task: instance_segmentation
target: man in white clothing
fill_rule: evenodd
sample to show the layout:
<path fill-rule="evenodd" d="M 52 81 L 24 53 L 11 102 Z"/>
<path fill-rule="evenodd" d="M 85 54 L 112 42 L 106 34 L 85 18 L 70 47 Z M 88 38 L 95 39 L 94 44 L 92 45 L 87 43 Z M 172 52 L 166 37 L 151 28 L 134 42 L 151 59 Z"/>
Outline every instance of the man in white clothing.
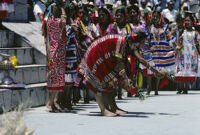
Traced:
<path fill-rule="evenodd" d="M 176 14 L 177 12 L 174 8 L 174 1 L 169 1 L 167 4 L 167 8 L 165 8 L 162 12 L 163 17 L 165 18 L 170 22 L 168 23 L 175 22 L 176 18 Z"/>
<path fill-rule="evenodd" d="M 33 0 L 34 4 L 33 11 L 35 16 L 36 22 L 41 22 L 42 15 L 43 15 L 46 9 L 45 5 L 39 0 Z"/>

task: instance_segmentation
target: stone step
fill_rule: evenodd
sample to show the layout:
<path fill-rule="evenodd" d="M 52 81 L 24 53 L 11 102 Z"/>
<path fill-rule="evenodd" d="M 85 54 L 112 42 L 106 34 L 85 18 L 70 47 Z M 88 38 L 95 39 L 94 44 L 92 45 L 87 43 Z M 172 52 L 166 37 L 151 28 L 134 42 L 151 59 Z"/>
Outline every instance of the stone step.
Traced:
<path fill-rule="evenodd" d="M 6 112 L 7 111 L 11 111 L 10 110 L 17 107 L 18 105 L 23 104 L 29 107 L 36 107 L 38 106 L 45 105 L 48 99 L 48 92 L 46 90 L 46 83 L 37 83 L 39 84 L 35 84 L 27 85 L 25 89 L 14 90 L 6 89 L 0 89 L 0 106 L 4 108 Z"/>
<path fill-rule="evenodd" d="M 3 78 L 9 75 L 16 83 L 23 84 L 27 84 L 25 85 L 30 84 L 41 83 L 46 82 L 46 65 L 42 64 L 35 64 L 33 65 L 26 65 L 18 66 L 16 69 L 8 71 L 0 71 L 0 80 L 3 80 Z"/>
<path fill-rule="evenodd" d="M 7 47 L 12 47 L 14 43 L 14 32 L 9 30 L 0 30 L 0 48 Z"/>
<path fill-rule="evenodd" d="M 0 48 L 0 53 L 7 54 L 11 56 L 16 56 L 17 60 L 18 58 L 18 63 L 16 64 L 20 65 L 33 64 L 34 64 L 33 49 L 32 47 L 17 47 L 13 48 Z M 2 57 L 0 57 L 0 60 L 2 60 Z"/>

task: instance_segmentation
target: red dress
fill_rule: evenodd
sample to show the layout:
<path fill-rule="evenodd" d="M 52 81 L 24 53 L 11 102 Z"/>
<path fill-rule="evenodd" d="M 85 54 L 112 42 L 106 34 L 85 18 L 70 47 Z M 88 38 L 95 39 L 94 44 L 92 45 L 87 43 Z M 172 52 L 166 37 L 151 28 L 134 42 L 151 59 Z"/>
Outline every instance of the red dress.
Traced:
<path fill-rule="evenodd" d="M 66 43 L 64 38 L 63 40 L 63 34 L 65 34 L 64 27 L 62 30 L 59 26 L 59 24 L 61 20 L 58 18 L 56 18 L 50 17 L 48 21 L 47 22 L 47 42 L 46 40 L 47 58 L 48 63 L 47 72 L 47 90 L 52 91 L 62 91 L 65 84 L 65 77 L 64 79 L 65 71 L 65 61 L 66 51 L 65 47 Z"/>
<path fill-rule="evenodd" d="M 123 58 L 122 57 L 123 50 L 125 43 L 124 45 L 124 40 L 123 36 L 117 35 L 107 35 L 94 41 L 88 49 L 79 67 L 81 67 L 80 68 L 79 72 L 82 73 L 86 81 L 86 85 L 89 89 L 94 91 L 95 92 L 107 92 L 112 91 L 113 87 L 113 85 L 111 85 L 111 82 L 116 82 L 116 83 L 120 80 L 120 76 L 118 72 L 115 70 L 117 65 L 118 65 L 117 61 L 117 57 Z"/>

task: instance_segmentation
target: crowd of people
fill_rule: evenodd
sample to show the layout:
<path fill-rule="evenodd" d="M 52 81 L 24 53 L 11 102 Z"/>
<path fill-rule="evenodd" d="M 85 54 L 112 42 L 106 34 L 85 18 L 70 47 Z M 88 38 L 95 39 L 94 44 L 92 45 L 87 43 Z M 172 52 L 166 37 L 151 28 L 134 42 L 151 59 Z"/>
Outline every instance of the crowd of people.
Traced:
<path fill-rule="evenodd" d="M 43 22 L 43 34 L 46 46 L 48 66 L 47 67 L 47 89 L 49 92 L 49 99 L 47 106 L 50 112 L 59 112 L 64 109 L 71 110 L 73 105 L 77 104 L 81 98 L 80 90 L 84 90 L 84 102 L 89 103 L 90 98 L 89 90 L 93 91 L 95 99 L 99 106 L 103 116 L 115 116 L 121 114 L 128 113 L 118 107 L 114 99 L 118 95 L 118 99 L 122 99 L 122 89 L 127 90 L 129 96 L 131 96 L 131 90 L 134 89 L 144 88 L 143 81 L 143 77 L 147 77 L 147 95 L 150 95 L 151 90 L 155 90 L 155 95 L 158 95 L 158 90 L 161 84 L 166 84 L 166 73 L 173 72 L 175 76 L 174 80 L 177 84 L 177 94 L 188 94 L 189 84 L 195 81 L 195 78 L 199 77 L 199 42 L 200 38 L 199 33 L 199 1 L 195 0 L 168 0 L 163 2 L 162 0 L 152 0 L 108 1 L 101 0 L 93 1 L 70 1 L 54 0 L 40 1 L 36 0 L 34 9 L 37 20 Z"/>

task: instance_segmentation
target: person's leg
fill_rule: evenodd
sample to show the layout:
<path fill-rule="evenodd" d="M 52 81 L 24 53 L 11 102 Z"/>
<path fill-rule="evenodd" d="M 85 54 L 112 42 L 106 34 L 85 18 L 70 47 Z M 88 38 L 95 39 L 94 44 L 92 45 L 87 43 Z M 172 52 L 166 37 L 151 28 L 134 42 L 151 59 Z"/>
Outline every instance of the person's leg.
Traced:
<path fill-rule="evenodd" d="M 74 90 L 72 86 L 67 86 L 63 89 L 65 89 L 66 99 L 65 106 L 64 104 L 65 108 L 67 108 L 69 110 L 70 110 L 74 109 L 72 107 L 72 91 Z"/>
<path fill-rule="evenodd" d="M 111 107 L 109 101 L 110 103 L 109 98 L 109 93 L 105 93 L 105 95 L 103 92 L 102 97 L 103 103 L 106 109 L 112 112 L 114 111 L 111 111 Z"/>
<path fill-rule="evenodd" d="M 72 94 L 73 100 L 72 101 L 75 106 L 76 104 L 77 102 L 78 104 L 80 97 L 79 99 L 80 95 L 79 97 L 80 93 L 80 89 L 79 88 L 75 88 L 74 90 L 73 88 Z"/>
<path fill-rule="evenodd" d="M 0 30 L 2 30 L 3 29 L 2 20 L 0 17 Z"/>
<path fill-rule="evenodd" d="M 122 109 L 118 107 L 116 102 L 115 98 L 116 97 L 112 98 L 112 100 L 113 98 L 112 103 L 115 109 L 115 113 L 118 114 L 125 114 L 129 112 L 125 111 Z"/>
<path fill-rule="evenodd" d="M 49 92 L 49 98 L 48 102 L 46 106 L 49 110 L 49 112 L 54 112 L 59 111 L 58 108 L 57 109 L 54 103 L 55 97 L 57 92 Z"/>
<path fill-rule="evenodd" d="M 156 79 L 156 84 L 155 95 L 158 95 L 158 91 L 160 82 L 160 79 Z"/>
<path fill-rule="evenodd" d="M 85 104 L 89 103 L 89 90 L 86 88 L 85 88 L 84 101 Z"/>
<path fill-rule="evenodd" d="M 182 94 L 188 94 L 189 85 L 190 83 L 189 82 L 185 82 L 185 86 L 184 90 Z"/>
<path fill-rule="evenodd" d="M 181 82 L 178 82 L 177 85 L 177 94 L 181 94 L 182 90 L 182 87 L 181 84 L 182 86 Z"/>
<path fill-rule="evenodd" d="M 63 93 L 65 92 L 58 92 L 56 96 L 55 95 L 54 103 L 56 107 L 60 110 L 63 110 L 65 108 L 61 105 L 64 105 L 61 103 L 63 103 L 62 99 L 63 101 Z"/>
<path fill-rule="evenodd" d="M 106 103 L 105 105 L 107 109 L 114 113 L 119 114 L 123 114 L 127 113 L 127 112 L 119 108 L 116 103 L 115 99 L 115 95 L 114 94 L 116 93 L 113 92 L 111 93 L 107 93 L 103 95 L 104 98 L 102 99 L 105 99 Z"/>
<path fill-rule="evenodd" d="M 100 109 L 103 116 L 112 117 L 116 116 L 118 114 L 116 114 L 112 112 L 111 112 L 107 109 L 106 108 L 104 105 L 103 99 L 102 95 L 99 95 L 95 93 L 95 95 L 94 93 L 96 101 L 98 104 Z"/>
<path fill-rule="evenodd" d="M 121 100 L 122 98 L 122 85 L 120 84 L 117 89 L 117 92 L 118 100 Z"/>
<path fill-rule="evenodd" d="M 152 77 L 147 77 L 147 93 L 145 94 L 150 95 L 151 89 L 152 91 L 152 86 L 151 81 L 152 83 Z"/>

